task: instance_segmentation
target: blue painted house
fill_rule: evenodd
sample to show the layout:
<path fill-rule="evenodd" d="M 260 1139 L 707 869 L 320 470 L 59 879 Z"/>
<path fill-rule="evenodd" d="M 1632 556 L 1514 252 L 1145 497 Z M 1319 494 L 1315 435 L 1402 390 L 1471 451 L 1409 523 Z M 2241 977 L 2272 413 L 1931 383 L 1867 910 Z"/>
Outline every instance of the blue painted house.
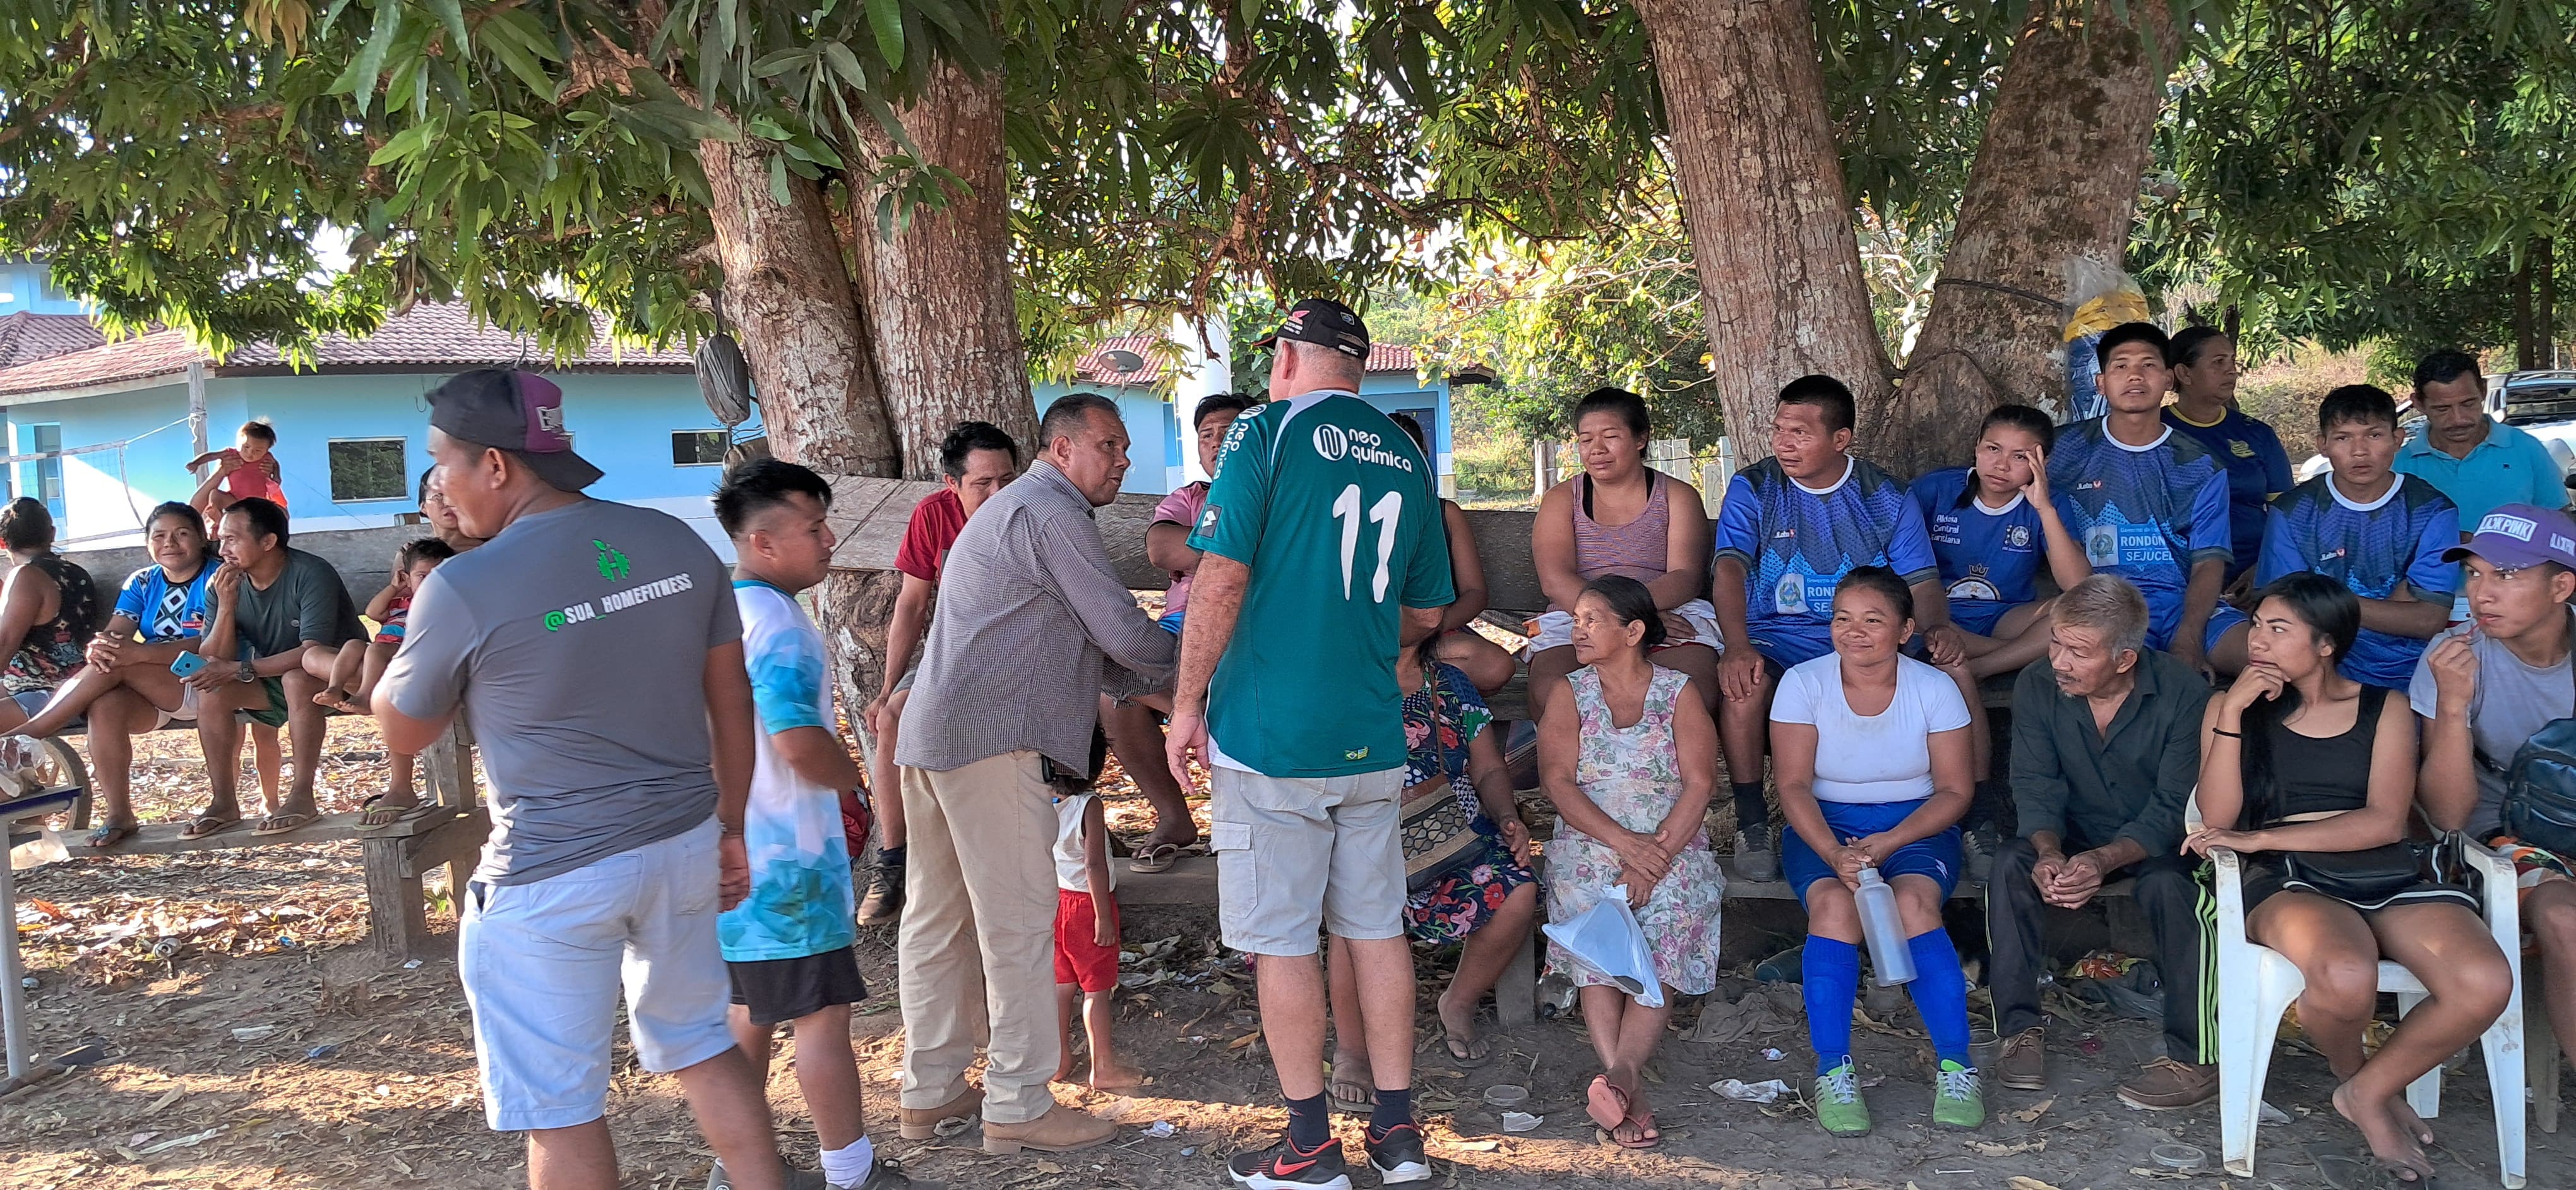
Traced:
<path fill-rule="evenodd" d="M 414 509 L 417 477 L 428 466 L 426 393 L 457 370 L 534 361 L 564 388 L 566 418 L 579 450 L 606 472 L 591 494 L 682 515 L 722 549 L 709 501 L 730 438 L 700 397 L 690 356 L 679 350 L 640 350 L 602 343 L 580 359 L 557 364 L 518 337 L 476 324 L 463 306 L 423 304 L 391 317 L 368 339 L 327 336 L 304 367 L 293 365 L 267 343 L 251 343 L 217 364 L 176 331 L 159 331 L 109 344 L 79 315 L 20 313 L 0 318 L 0 430 L 17 459 L 5 469 L 6 495 L 37 495 L 53 507 L 63 539 L 104 545 L 136 540 L 143 514 L 159 501 L 188 499 L 198 484 L 184 466 L 193 453 L 192 398 L 201 409 L 207 446 L 228 447 L 241 423 L 256 419 L 272 425 L 291 518 L 300 531 L 387 526 Z"/>
<path fill-rule="evenodd" d="M 1232 389 L 1225 361 L 1180 338 L 1142 335 L 1108 339 L 1094 345 L 1077 361 L 1072 380 L 1035 382 L 1032 387 L 1039 408 L 1068 393 L 1089 390 L 1117 400 L 1131 440 L 1129 470 L 1122 488 L 1128 492 L 1161 494 L 1204 476 L 1197 468 L 1194 436 L 1186 422 L 1199 397 Z M 1419 374 L 1416 352 L 1411 346 L 1381 343 L 1373 346 L 1360 395 L 1385 413 L 1412 413 L 1430 438 L 1429 452 L 1443 493 L 1453 490 L 1450 379 L 1427 380 Z"/>

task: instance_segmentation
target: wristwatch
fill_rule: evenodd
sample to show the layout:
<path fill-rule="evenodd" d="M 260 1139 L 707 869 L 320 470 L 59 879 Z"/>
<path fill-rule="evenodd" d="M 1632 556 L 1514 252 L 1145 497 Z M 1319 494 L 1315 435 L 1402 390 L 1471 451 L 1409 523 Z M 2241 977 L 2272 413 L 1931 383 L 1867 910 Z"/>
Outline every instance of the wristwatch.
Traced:
<path fill-rule="evenodd" d="M 239 662 L 236 676 L 238 681 L 246 684 L 255 682 L 258 676 L 253 663 L 247 661 Z"/>

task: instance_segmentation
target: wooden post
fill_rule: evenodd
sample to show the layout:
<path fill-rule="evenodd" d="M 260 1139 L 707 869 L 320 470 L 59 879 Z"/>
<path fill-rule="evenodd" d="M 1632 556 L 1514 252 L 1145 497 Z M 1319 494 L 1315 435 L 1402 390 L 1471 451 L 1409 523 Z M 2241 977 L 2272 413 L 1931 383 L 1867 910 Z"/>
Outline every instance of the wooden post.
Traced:
<path fill-rule="evenodd" d="M 1533 503 L 1543 499 L 1546 492 L 1554 483 L 1557 465 L 1558 443 L 1543 440 L 1533 443 L 1534 481 L 1532 496 Z"/>

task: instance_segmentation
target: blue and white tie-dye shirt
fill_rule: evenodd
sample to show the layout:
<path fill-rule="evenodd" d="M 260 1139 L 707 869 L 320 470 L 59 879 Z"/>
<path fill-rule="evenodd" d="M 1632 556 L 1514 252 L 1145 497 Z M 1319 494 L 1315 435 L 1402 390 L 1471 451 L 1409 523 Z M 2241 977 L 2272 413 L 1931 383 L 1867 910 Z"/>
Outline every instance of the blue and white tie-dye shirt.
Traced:
<path fill-rule="evenodd" d="M 1904 486 L 1868 461 L 1851 457 L 1842 476 L 1826 489 L 1809 489 L 1790 478 L 1775 459 L 1765 459 L 1732 477 L 1715 532 L 1715 557 L 1735 557 L 1746 570 L 1747 632 L 1761 653 L 1786 668 L 1829 652 L 1832 597 L 1842 577 L 1860 566 L 1879 565 L 1895 571 L 1909 586 L 1938 577 L 1938 566 L 1921 511 Z"/>
<path fill-rule="evenodd" d="M 743 962 L 798 958 L 848 947 L 855 942 L 855 901 L 851 868 L 839 805 L 839 792 L 807 781 L 787 765 L 773 744 L 775 734 L 801 727 L 835 728 L 826 642 L 812 621 L 788 594 L 767 583 L 735 581 L 734 592 L 743 625 L 743 644 L 758 723 L 758 750 L 745 821 L 745 842 L 752 882 L 747 898 L 719 918 L 721 950 L 726 961 Z"/>

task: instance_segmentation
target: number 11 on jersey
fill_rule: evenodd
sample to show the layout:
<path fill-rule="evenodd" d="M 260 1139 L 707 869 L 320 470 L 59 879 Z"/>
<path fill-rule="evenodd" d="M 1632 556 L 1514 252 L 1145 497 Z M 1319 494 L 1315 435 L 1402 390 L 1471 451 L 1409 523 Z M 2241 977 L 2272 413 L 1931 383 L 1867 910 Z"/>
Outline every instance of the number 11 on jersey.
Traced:
<path fill-rule="evenodd" d="M 1376 546 L 1376 562 L 1372 583 L 1373 602 L 1383 602 L 1390 583 L 1389 563 L 1403 504 L 1402 493 L 1390 490 L 1369 508 L 1365 519 L 1378 527 Z M 1345 598 L 1350 598 L 1362 519 L 1361 510 L 1362 493 L 1359 484 L 1350 484 L 1337 496 L 1331 507 L 1332 516 L 1341 523 L 1341 566 Z"/>

